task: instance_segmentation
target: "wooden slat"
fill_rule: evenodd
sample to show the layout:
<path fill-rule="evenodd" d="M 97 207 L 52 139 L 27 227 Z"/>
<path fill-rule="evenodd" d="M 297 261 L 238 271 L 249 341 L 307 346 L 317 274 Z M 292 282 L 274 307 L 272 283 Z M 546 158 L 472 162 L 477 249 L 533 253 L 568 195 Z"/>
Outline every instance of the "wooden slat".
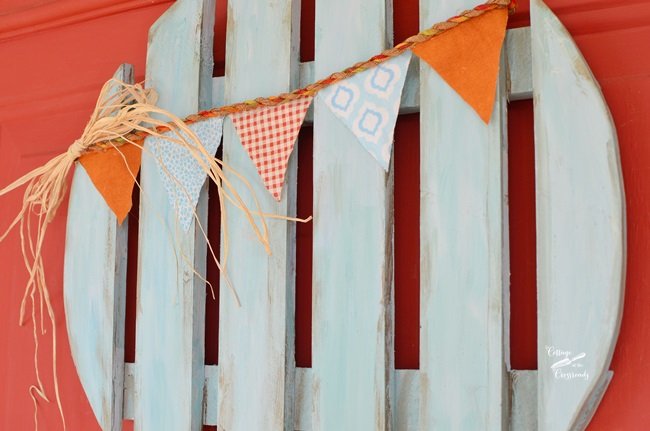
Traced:
<path fill-rule="evenodd" d="M 272 255 L 267 254 L 254 235 L 245 216 L 233 206 L 228 203 L 225 229 L 230 235 L 227 273 L 242 302 L 240 308 L 222 278 L 220 294 L 219 381 L 218 427 L 229 431 L 270 430 L 293 430 L 294 338 L 295 242 L 295 224 L 279 220 L 268 220 Z M 228 13 L 227 46 L 232 48 L 227 51 L 225 93 L 226 102 L 246 100 L 256 96 L 278 94 L 295 86 L 298 78 L 298 56 L 299 0 L 230 0 Z M 264 186 L 254 164 L 242 146 L 231 122 L 227 120 L 224 132 L 224 158 L 226 163 L 248 179 L 264 212 L 282 215 L 295 215 L 296 195 L 296 150 L 291 157 L 281 201 L 277 203 Z M 250 208 L 255 208 L 253 199 L 240 182 L 233 180 Z"/>
<path fill-rule="evenodd" d="M 313 396 L 314 392 L 312 389 L 313 374 L 311 368 L 296 368 L 295 393 L 294 422 L 296 431 L 308 431 L 313 429 L 312 422 L 314 407 L 314 400 Z"/>
<path fill-rule="evenodd" d="M 135 426 L 138 431 L 163 430 L 201 430 L 204 377 L 204 335 L 205 285 L 186 262 L 191 262 L 198 273 L 205 274 L 206 249 L 200 233 L 193 223 L 188 233 L 182 230 L 158 172 L 156 161 L 145 143 L 141 175 L 143 190 L 141 196 L 136 356 L 138 372 L 136 377 Z M 151 27 L 147 59 L 147 85 L 156 88 L 160 96 L 158 105 L 181 117 L 206 107 L 199 103 L 199 91 L 210 93 L 204 86 L 211 85 L 211 41 L 214 0 L 179 0 Z M 206 229 L 207 185 L 203 190 L 196 211 Z"/>
<path fill-rule="evenodd" d="M 67 222 L 64 273 L 64 300 L 66 321 L 72 354 L 78 374 L 96 418 L 104 431 L 118 431 L 122 429 L 122 401 L 123 387 L 125 300 L 128 219 L 119 225 L 115 216 L 95 187 L 82 166 L 77 163 L 71 189 Z M 113 77 L 126 82 L 133 82 L 132 65 L 122 64 Z"/>
<path fill-rule="evenodd" d="M 532 98 L 532 83 L 531 48 L 530 27 L 525 27 L 508 30 L 507 33 L 505 46 L 507 55 L 508 65 L 509 100 L 523 100 Z"/>
<path fill-rule="evenodd" d="M 389 429 L 391 422 L 391 383 L 393 379 L 392 308 L 392 180 L 359 143 L 352 133 L 317 98 L 314 117 L 314 150 L 313 329 L 313 380 L 314 414 L 311 427 L 316 430 L 344 429 L 349 430 Z M 382 50 L 391 44 L 386 35 L 390 32 L 391 9 L 385 0 L 334 0 L 316 3 L 315 75 L 317 79 Z"/>
<path fill-rule="evenodd" d="M 521 370 L 513 370 L 510 375 L 511 393 L 512 398 L 511 402 L 510 431 L 524 431 L 537 430 L 537 371 Z"/>
<path fill-rule="evenodd" d="M 421 187 L 420 218 L 421 292 L 420 369 L 423 375 L 419 425 L 421 429 L 462 430 L 500 430 L 506 428 L 507 386 L 504 322 L 508 302 L 504 295 L 508 279 L 503 273 L 507 253 L 504 232 L 508 227 L 505 217 L 506 115 L 505 68 L 503 60 L 491 123 L 487 127 L 474 111 L 427 65 L 421 63 L 421 110 L 420 169 Z M 444 19 L 459 10 L 473 6 L 474 1 L 446 2 L 422 0 L 420 6 L 422 27 Z"/>
<path fill-rule="evenodd" d="M 587 64 L 567 31 L 542 1 L 534 0 L 531 4 L 531 19 L 535 122 L 537 239 L 538 315 L 538 421 L 540 431 L 583 430 L 592 416 L 609 381 L 607 372 L 618 334 L 623 302 L 625 249 L 625 222 L 623 189 L 616 132 L 603 96 Z M 583 353 L 587 355 L 566 366 L 557 366 L 557 362 L 566 358 L 572 359 Z"/>
<path fill-rule="evenodd" d="M 123 406 L 123 418 L 129 420 L 133 420 L 135 416 L 135 395 L 136 391 L 135 387 L 136 383 L 135 382 L 137 371 L 136 365 L 133 363 L 125 363 L 124 370 L 124 383 Z"/>
<path fill-rule="evenodd" d="M 207 425 L 217 425 L 218 409 L 218 382 L 219 374 L 217 366 L 206 366 L 205 370 L 204 411 L 203 423 Z"/>
<path fill-rule="evenodd" d="M 421 372 L 418 370 L 395 370 L 395 383 L 396 387 L 395 396 L 395 410 L 393 426 L 393 430 L 404 431 L 416 431 L 421 430 L 419 425 L 420 417 L 419 411 L 420 407 L 421 385 Z"/>

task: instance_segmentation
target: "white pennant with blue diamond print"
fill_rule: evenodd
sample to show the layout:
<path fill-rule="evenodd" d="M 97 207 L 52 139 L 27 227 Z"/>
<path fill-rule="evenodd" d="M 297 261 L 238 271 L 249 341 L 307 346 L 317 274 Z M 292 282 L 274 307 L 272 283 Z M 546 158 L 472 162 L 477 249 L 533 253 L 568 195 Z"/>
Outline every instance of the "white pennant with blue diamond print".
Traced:
<path fill-rule="evenodd" d="M 378 162 L 387 171 L 389 167 L 392 147 L 394 130 L 399 109 L 401 95 L 411 57 L 411 51 L 409 50 L 366 71 L 364 71 L 320 91 L 317 95 L 329 108 L 352 132 L 363 146 Z"/>
<path fill-rule="evenodd" d="M 189 150 L 174 142 L 159 137 L 149 136 L 146 140 L 146 146 L 153 154 L 157 163 L 160 176 L 168 194 L 170 203 L 175 210 L 181 227 L 187 231 L 191 225 L 201 189 L 207 176 L 201 165 L 192 155 Z M 214 155 L 218 148 L 222 137 L 223 117 L 211 118 L 188 125 L 200 140 L 208 154 Z M 174 131 L 163 134 L 173 138 L 175 135 Z"/>

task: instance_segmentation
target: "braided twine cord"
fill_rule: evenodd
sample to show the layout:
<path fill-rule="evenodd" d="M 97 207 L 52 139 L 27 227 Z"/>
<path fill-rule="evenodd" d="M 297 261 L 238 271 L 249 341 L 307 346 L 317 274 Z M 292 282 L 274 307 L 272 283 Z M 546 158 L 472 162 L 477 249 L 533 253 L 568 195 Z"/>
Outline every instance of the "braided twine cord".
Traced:
<path fill-rule="evenodd" d="M 454 28 L 461 24 L 495 9 L 508 9 L 509 13 L 513 13 L 516 6 L 516 0 L 488 0 L 487 2 L 465 11 L 442 22 L 437 23 L 400 43 L 364 61 L 359 62 L 341 71 L 333 73 L 327 77 L 291 92 L 267 97 L 260 97 L 255 99 L 202 111 L 188 116 L 182 121 L 186 124 L 192 124 L 209 118 L 218 117 L 251 110 L 261 107 L 275 106 L 301 98 L 316 95 L 320 90 L 378 65 L 390 59 L 398 56 L 417 45 L 421 44 Z M 89 151 L 109 148 L 121 145 L 127 141 L 142 142 L 148 133 L 142 130 L 136 130 L 125 137 L 106 142 L 97 142 Z M 157 132 L 165 132 L 171 128 L 165 126 L 157 126 Z"/>

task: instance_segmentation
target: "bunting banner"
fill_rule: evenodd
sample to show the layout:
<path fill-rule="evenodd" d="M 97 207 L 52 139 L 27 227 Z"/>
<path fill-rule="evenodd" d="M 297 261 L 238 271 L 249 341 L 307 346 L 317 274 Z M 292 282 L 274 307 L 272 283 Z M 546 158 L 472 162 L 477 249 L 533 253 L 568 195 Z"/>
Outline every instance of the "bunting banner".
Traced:
<path fill-rule="evenodd" d="M 163 137 L 146 137 L 145 149 L 149 149 L 157 161 L 158 169 L 172 206 L 176 211 L 180 225 L 184 231 L 188 231 L 194 218 L 195 209 L 198 202 L 200 191 L 205 181 L 207 174 L 198 161 L 189 150 Z M 222 135 L 223 117 L 214 117 L 201 122 L 193 123 L 188 126 L 197 136 L 207 152 L 214 155 L 219 147 Z M 164 136 L 173 136 L 173 132 L 166 132 Z M 180 133 L 187 139 L 187 135 L 180 131 Z M 207 160 L 203 161 L 207 164 Z"/>
<path fill-rule="evenodd" d="M 244 147 L 253 162 L 267 189 L 277 201 L 281 201 L 281 194 L 289 159 L 305 116 L 313 98 L 309 97 L 303 97 L 277 106 L 265 107 L 234 114 L 230 117 Z"/>
<path fill-rule="evenodd" d="M 486 124 L 490 121 L 496 95 L 496 88 L 498 77 L 500 54 L 506 32 L 508 13 L 506 9 L 494 9 L 470 20 L 440 35 L 412 48 L 414 53 L 429 64 L 454 90 L 457 94 L 471 106 Z"/>
<path fill-rule="evenodd" d="M 495 100 L 501 50 L 505 36 L 508 12 L 515 5 L 505 0 L 491 0 L 407 39 L 402 43 L 373 57 L 291 93 L 257 99 L 216 108 L 192 115 L 185 120 L 189 126 L 203 134 L 211 127 L 198 126 L 203 123 L 218 125 L 220 139 L 222 120 L 226 115 L 230 117 L 243 145 L 254 164 L 266 188 L 276 200 L 280 200 L 288 163 L 304 118 L 313 98 L 317 96 L 350 131 L 384 170 L 389 171 L 395 126 L 412 52 L 430 65 L 466 103 L 471 106 L 485 123 L 489 123 Z M 146 142 L 158 142 L 156 156 L 165 162 L 158 167 L 169 165 L 167 175 L 162 175 L 172 203 L 184 229 L 188 229 L 205 175 L 188 151 L 160 138 L 148 137 Z M 106 163 L 106 175 L 102 175 L 98 166 L 91 167 L 93 182 L 121 221 L 128 213 L 133 185 L 124 171 L 115 177 L 125 185 L 115 184 L 111 188 L 112 164 L 108 155 L 103 157 L 93 156 L 97 164 Z M 145 138 L 146 132 L 134 131 L 134 137 Z M 216 142 L 204 142 L 206 149 L 212 149 Z"/>
<path fill-rule="evenodd" d="M 136 179 L 140 169 L 142 148 L 128 143 L 121 146 L 93 152 L 86 153 L 79 158 L 79 162 L 83 167 L 97 190 L 104 199 L 106 203 L 116 216 L 118 223 L 122 223 L 132 208 L 132 194 Z"/>
<path fill-rule="evenodd" d="M 388 171 L 392 149 L 394 130 L 399 110 L 401 96 L 412 52 L 407 51 L 402 54 L 386 61 L 373 68 L 360 73 L 322 90 L 318 96 L 325 104 L 345 125 L 356 137 L 360 143 L 377 161 L 384 170 Z"/>

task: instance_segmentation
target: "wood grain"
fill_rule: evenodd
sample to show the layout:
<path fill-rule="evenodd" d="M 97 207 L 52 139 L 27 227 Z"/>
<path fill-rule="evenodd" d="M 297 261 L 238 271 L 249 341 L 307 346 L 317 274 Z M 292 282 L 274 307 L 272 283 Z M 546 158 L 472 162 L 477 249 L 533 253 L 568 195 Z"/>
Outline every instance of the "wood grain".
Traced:
<path fill-rule="evenodd" d="M 531 4 L 531 23 L 534 96 L 537 235 L 538 319 L 538 430 L 543 431 L 580 430 L 585 428 L 592 416 L 609 381 L 608 370 L 618 334 L 623 302 L 625 251 L 625 219 L 624 196 L 617 137 L 612 119 L 599 87 L 583 57 L 565 28 L 541 0 L 533 0 Z M 564 365 L 557 363 L 566 359 L 573 361 Z"/>
<path fill-rule="evenodd" d="M 268 430 L 293 430 L 293 421 L 295 361 L 294 356 L 295 224 L 280 220 L 268 220 L 271 255 L 267 254 L 255 236 L 245 216 L 231 204 L 226 205 L 227 220 L 222 229 L 230 235 L 227 272 L 241 300 L 239 307 L 222 276 L 220 294 L 219 359 L 219 394 L 218 427 L 229 431 Z M 298 76 L 298 29 L 300 2 L 296 0 L 230 0 L 228 6 L 227 46 L 236 48 L 227 50 L 225 89 L 226 103 L 287 91 L 296 84 Z M 263 212 L 275 214 L 293 216 L 296 210 L 296 181 L 297 147 L 291 156 L 280 203 L 276 202 L 264 186 L 255 166 L 242 146 L 232 124 L 228 119 L 224 131 L 224 161 L 249 180 Z M 255 208 L 253 198 L 240 181 L 233 180 L 249 208 Z"/>
<path fill-rule="evenodd" d="M 142 186 L 140 216 L 136 348 L 137 370 L 135 408 L 135 427 L 138 431 L 161 430 L 200 430 L 203 417 L 205 284 L 193 271 L 205 276 L 206 248 L 202 235 L 193 221 L 188 233 L 182 230 L 161 179 L 156 161 L 145 143 L 142 161 L 141 180 Z M 182 117 L 203 108 L 198 97 L 201 90 L 210 92 L 205 86 L 211 84 L 211 34 L 213 30 L 214 0 L 182 0 L 175 3 L 151 28 L 147 59 L 147 85 L 156 88 L 160 96 L 158 105 Z M 207 229 L 207 184 L 202 191 L 196 211 L 203 227 Z"/>
<path fill-rule="evenodd" d="M 421 118 L 420 161 L 420 254 L 421 258 L 420 311 L 420 369 L 422 373 L 419 426 L 423 429 L 462 430 L 499 430 L 507 428 L 507 325 L 508 301 L 506 171 L 507 161 L 505 65 L 502 61 L 494 110 L 490 124 L 486 126 L 474 111 L 425 63 L 420 68 L 420 114 Z M 420 4 L 422 26 L 441 20 L 460 9 L 473 6 L 473 1 L 445 2 L 422 0 Z"/>
<path fill-rule="evenodd" d="M 377 430 L 390 429 L 392 422 L 393 363 L 392 244 L 392 179 L 359 143 L 355 137 L 325 105 L 317 98 L 314 113 L 314 175 L 313 298 L 313 379 L 314 415 L 312 419 L 312 430 L 346 429 L 355 430 Z M 316 3 L 315 75 L 317 79 L 382 50 L 392 43 L 389 39 L 392 9 L 385 0 L 336 0 Z"/>
<path fill-rule="evenodd" d="M 115 216 L 93 184 L 83 167 L 77 162 L 71 188 L 67 222 L 64 271 L 64 299 L 66 322 L 71 350 L 79 378 L 99 425 L 106 431 L 120 431 L 122 427 L 124 356 L 124 343 L 128 217 L 120 226 Z M 122 64 L 113 77 L 126 82 L 133 82 L 133 69 L 129 64 Z"/>

